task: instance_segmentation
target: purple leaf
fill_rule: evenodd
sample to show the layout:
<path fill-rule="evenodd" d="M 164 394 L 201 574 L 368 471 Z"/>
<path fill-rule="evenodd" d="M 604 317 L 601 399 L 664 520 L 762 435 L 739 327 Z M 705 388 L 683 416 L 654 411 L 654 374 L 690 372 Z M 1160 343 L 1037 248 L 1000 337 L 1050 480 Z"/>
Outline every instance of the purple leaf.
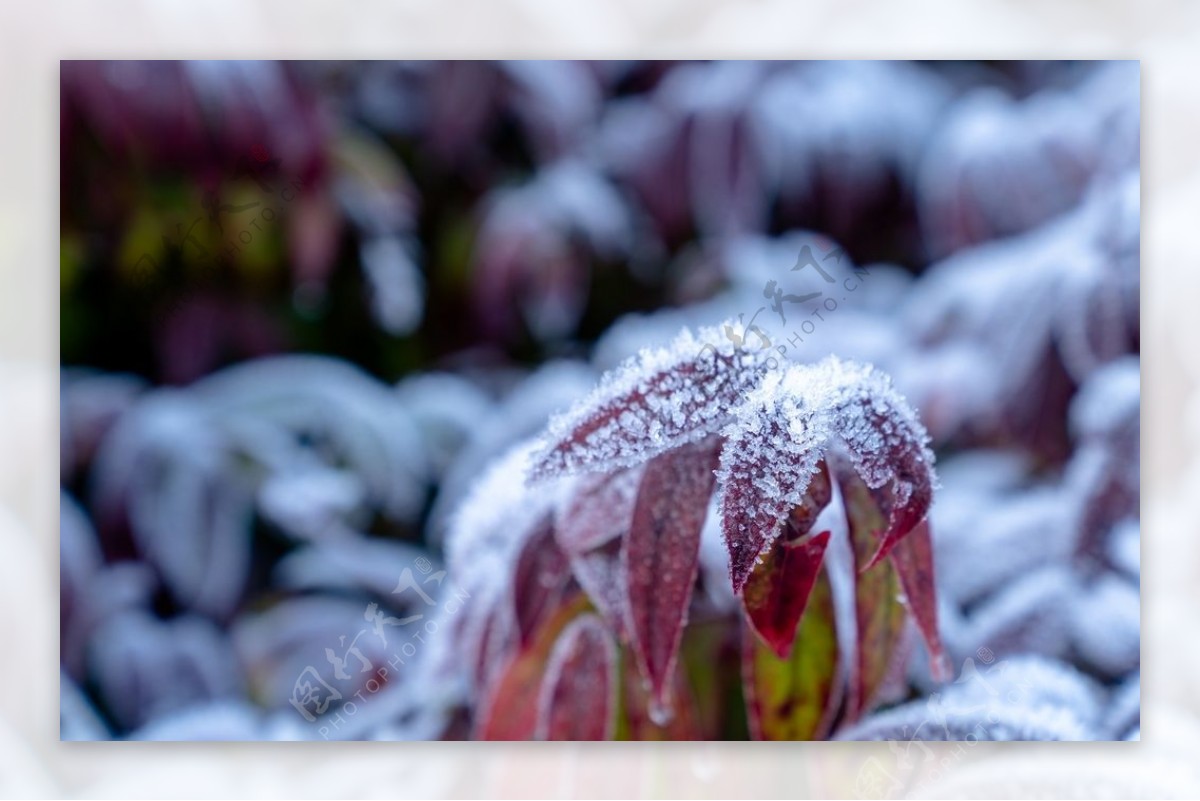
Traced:
<path fill-rule="evenodd" d="M 555 519 L 555 533 L 560 547 L 569 555 L 574 556 L 594 549 L 624 535 L 631 525 L 634 506 L 643 472 L 641 468 L 632 468 L 610 473 L 588 474 L 579 478 L 568 499 L 557 508 Z"/>
<path fill-rule="evenodd" d="M 763 560 L 756 565 L 742 591 L 743 606 L 754 629 L 782 659 L 790 652 L 796 633 L 796 629 L 824 556 L 829 539 L 828 530 L 806 538 L 817 518 L 830 501 L 832 492 L 828 471 L 823 461 L 811 480 L 803 500 L 788 516 L 783 533 L 768 549 Z"/>
<path fill-rule="evenodd" d="M 868 489 L 890 488 L 897 501 L 888 524 L 870 558 L 859 565 L 864 570 L 878 561 L 927 514 L 934 482 L 933 456 L 926 446 L 928 436 L 910 406 L 892 389 L 890 379 L 870 366 L 828 358 L 814 365 L 796 366 L 766 375 L 737 411 L 737 420 L 726 428 L 720 476 L 722 517 L 735 591 L 740 591 L 765 544 L 776 536 L 788 511 L 801 503 L 819 463 L 830 448 L 845 456 Z"/>
<path fill-rule="evenodd" d="M 570 558 L 571 569 L 575 578 L 612 631 L 624 642 L 628 642 L 630 637 L 628 628 L 631 617 L 625 571 L 622 564 L 623 541 L 617 539 Z"/>
<path fill-rule="evenodd" d="M 571 570 L 566 556 L 555 542 L 552 518 L 547 514 L 537 525 L 535 532 L 526 540 L 517 558 L 513 576 L 513 604 L 521 646 L 527 647 L 534 632 L 540 624 L 560 606 L 569 590 Z"/>
<path fill-rule="evenodd" d="M 623 640 L 627 640 L 628 596 L 620 555 L 624 537 L 631 527 L 638 489 L 644 470 L 640 466 L 609 474 L 599 473 L 580 476 L 569 497 L 557 507 L 554 530 L 559 544 L 569 557 L 572 572 L 608 625 Z"/>
<path fill-rule="evenodd" d="M 803 503 L 822 456 L 822 441 L 811 428 L 803 427 L 793 435 L 782 420 L 772 416 L 763 418 L 757 426 L 730 427 L 721 455 L 720 501 L 723 536 L 730 556 L 731 579 L 735 593 L 741 593 L 763 550 L 780 532 L 790 509 L 798 507 Z M 782 449 L 775 444 L 787 441 Z"/>
<path fill-rule="evenodd" d="M 653 459 L 647 464 L 637 498 L 632 526 L 626 538 L 622 558 L 627 578 L 632 646 L 640 670 L 651 686 L 651 717 L 663 722 L 672 714 L 668 704 L 680 641 L 697 575 L 700 536 L 714 482 L 718 451 L 714 440 L 681 447 Z"/>

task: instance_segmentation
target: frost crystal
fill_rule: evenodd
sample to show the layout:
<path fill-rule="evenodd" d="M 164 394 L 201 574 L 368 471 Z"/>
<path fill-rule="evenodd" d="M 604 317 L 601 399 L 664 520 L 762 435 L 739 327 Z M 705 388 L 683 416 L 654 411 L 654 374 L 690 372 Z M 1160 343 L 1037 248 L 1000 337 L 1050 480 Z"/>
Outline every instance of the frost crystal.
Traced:
<path fill-rule="evenodd" d="M 765 548 L 777 535 L 789 511 L 803 503 L 813 473 L 830 448 L 847 459 L 871 490 L 888 490 L 889 525 L 870 564 L 881 558 L 926 515 L 935 481 L 927 432 L 887 377 L 870 367 L 830 357 L 813 365 L 779 365 L 767 350 L 741 347 L 758 330 L 730 322 L 722 326 L 728 342 L 717 347 L 721 335 L 710 329 L 695 337 L 685 330 L 667 349 L 646 350 L 604 379 L 599 388 L 570 412 L 553 421 L 540 449 L 532 457 L 531 479 L 582 470 L 610 470 L 633 465 L 715 433 L 723 437 L 718 476 L 722 522 L 735 591 L 739 591 Z"/>
<path fill-rule="evenodd" d="M 875 489 L 890 485 L 898 511 L 889 530 L 889 539 L 905 534 L 926 513 L 934 484 L 933 457 L 927 447 L 928 435 L 904 400 L 892 388 L 889 379 L 872 368 L 831 357 L 811 366 L 792 365 L 784 371 L 767 375 L 737 411 L 737 420 L 725 428 L 726 442 L 719 475 L 726 539 L 732 553 L 734 585 L 739 588 L 765 544 L 778 535 L 780 523 L 789 509 L 799 506 L 809 488 L 809 479 L 831 446 L 847 457 L 868 487 Z"/>
<path fill-rule="evenodd" d="M 645 350 L 606 377 L 598 388 L 571 410 L 553 420 L 543 446 L 533 459 L 533 479 L 571 472 L 606 470 L 637 464 L 661 453 L 716 432 L 726 423 L 733 408 L 756 381 L 767 363 L 766 354 L 758 349 L 735 347 L 724 335 L 741 336 L 729 325 L 724 333 L 714 330 L 702 331 L 698 337 L 685 330 L 669 347 Z"/>

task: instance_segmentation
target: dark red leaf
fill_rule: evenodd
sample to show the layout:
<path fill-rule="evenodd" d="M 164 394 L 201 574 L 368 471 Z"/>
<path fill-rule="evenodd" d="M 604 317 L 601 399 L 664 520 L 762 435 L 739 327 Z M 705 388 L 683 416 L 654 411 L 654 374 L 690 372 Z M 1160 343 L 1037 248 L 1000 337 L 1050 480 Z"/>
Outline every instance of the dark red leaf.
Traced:
<path fill-rule="evenodd" d="M 828 503 L 828 476 L 823 466 L 820 438 L 794 437 L 781 417 L 764 417 L 753 430 L 741 429 L 730 433 L 721 453 L 721 500 L 722 532 L 730 557 L 731 579 L 735 593 L 741 593 L 760 556 L 794 509 L 802 509 L 808 502 L 810 485 L 817 484 L 813 491 L 813 504 L 825 496 L 820 508 Z M 795 447 L 775 448 L 773 443 L 790 440 Z"/>
<path fill-rule="evenodd" d="M 926 517 L 932 501 L 932 490 L 931 477 L 927 474 L 920 476 L 913 476 L 906 502 L 900 505 L 892 504 L 887 528 L 870 560 L 861 568 L 865 570 L 871 568 L 891 553 L 892 549 Z"/>
<path fill-rule="evenodd" d="M 762 561 L 756 565 L 742 591 L 742 601 L 753 628 L 781 658 L 789 653 L 796 634 L 797 625 L 820 567 L 829 537 L 829 531 L 809 537 L 813 524 L 832 498 L 832 489 L 827 468 L 823 460 L 813 475 L 801 503 L 791 510 L 780 534 L 768 548 Z"/>
<path fill-rule="evenodd" d="M 665 721 L 671 713 L 668 703 L 679 645 L 697 575 L 700 536 L 713 486 L 718 454 L 716 441 L 708 440 L 675 449 L 651 460 L 646 466 L 635 507 L 632 526 L 625 539 L 622 557 L 625 568 L 629 603 L 631 641 L 638 666 L 651 687 L 651 714 L 656 720 Z"/>
<path fill-rule="evenodd" d="M 513 579 L 513 600 L 518 632 L 522 646 L 528 645 L 534 631 L 539 624 L 559 606 L 568 590 L 572 575 L 567 557 L 558 546 L 555 539 L 551 517 L 547 515 L 525 542 L 518 556 Z"/>
<path fill-rule="evenodd" d="M 748 629 L 744 633 L 742 649 L 743 684 L 751 737 L 760 740 L 805 740 L 822 739 L 828 734 L 841 699 L 843 684 L 833 598 L 827 574 L 822 570 L 815 582 L 791 649 L 781 657 L 767 647 Z"/>
<path fill-rule="evenodd" d="M 928 521 L 921 521 L 907 536 L 897 543 L 890 555 L 890 560 L 900 580 L 907 606 L 915 621 L 930 654 L 931 671 L 936 681 L 947 681 L 952 677 L 950 665 L 942 644 L 939 631 L 934 567 L 931 537 Z"/>
<path fill-rule="evenodd" d="M 620 559 L 623 538 L 632 524 L 633 512 L 643 472 L 643 465 L 609 474 L 601 473 L 581 476 L 567 501 L 556 509 L 555 534 L 558 542 L 569 558 L 572 572 L 612 630 L 627 642 L 627 597 L 624 572 L 621 568 Z"/>
<path fill-rule="evenodd" d="M 789 655 L 797 633 L 797 625 L 803 613 L 822 563 L 830 532 L 824 531 L 797 542 L 788 542 L 781 535 L 770 547 L 764 560 L 756 566 L 743 590 L 743 604 L 752 628 L 781 659 Z"/>
<path fill-rule="evenodd" d="M 586 615 L 573 621 L 560 635 L 551 653 L 539 696 L 538 709 L 537 739 L 580 741 L 612 739 L 615 727 L 615 703 L 617 692 L 617 647 L 598 616 Z"/>

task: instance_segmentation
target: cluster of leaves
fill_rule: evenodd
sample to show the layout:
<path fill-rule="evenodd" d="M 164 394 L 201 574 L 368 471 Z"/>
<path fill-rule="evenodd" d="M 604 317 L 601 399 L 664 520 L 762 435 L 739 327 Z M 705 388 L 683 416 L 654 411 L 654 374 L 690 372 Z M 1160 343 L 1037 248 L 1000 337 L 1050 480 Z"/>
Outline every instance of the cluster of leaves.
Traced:
<path fill-rule="evenodd" d="M 471 669 L 472 734 L 485 738 L 603 739 L 614 736 L 719 737 L 745 722 L 756 738 L 821 739 L 838 723 L 852 722 L 878 703 L 907 652 L 906 625 L 911 615 L 924 638 L 937 676 L 947 673 L 938 632 L 930 534 L 925 522 L 935 479 L 923 427 L 884 376 L 869 368 L 832 359 L 812 366 L 786 364 L 734 346 L 708 347 L 686 332 L 668 348 L 646 351 L 552 424 L 549 435 L 520 450 L 469 499 L 452 545 L 450 566 L 479 577 L 476 609 L 462 630 L 459 657 Z M 728 591 L 736 595 L 742 615 L 723 614 L 698 589 L 703 535 L 711 500 L 726 551 Z M 836 613 L 833 587 L 840 582 L 853 598 L 848 620 Z M 721 664 L 737 681 L 731 696 L 717 686 Z M 839 570 L 829 552 L 831 539 L 852 556 Z M 513 476 L 527 475 L 534 487 L 513 486 Z"/>

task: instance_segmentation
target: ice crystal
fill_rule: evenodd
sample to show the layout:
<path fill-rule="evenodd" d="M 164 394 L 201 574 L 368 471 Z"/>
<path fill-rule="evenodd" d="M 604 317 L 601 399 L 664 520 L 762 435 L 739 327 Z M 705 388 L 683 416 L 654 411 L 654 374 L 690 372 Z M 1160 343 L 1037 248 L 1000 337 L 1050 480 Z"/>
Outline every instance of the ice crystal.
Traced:
<path fill-rule="evenodd" d="M 697 336 L 685 330 L 669 347 L 643 350 L 638 356 L 604 378 L 599 388 L 568 412 L 552 420 L 544 444 L 534 460 L 534 478 L 568 472 L 608 470 L 642 462 L 658 454 L 717 432 L 765 368 L 766 356 L 761 350 L 735 347 L 719 330 L 705 330 Z"/>
<path fill-rule="evenodd" d="M 724 430 L 726 440 L 719 477 L 726 538 L 732 553 L 735 587 L 740 587 L 763 546 L 777 535 L 785 512 L 801 504 L 816 466 L 832 446 L 849 460 L 870 489 L 891 488 L 897 509 L 893 520 L 907 531 L 926 514 L 934 487 L 933 456 L 926 446 L 927 435 L 907 403 L 892 389 L 889 379 L 869 366 L 848 363 L 832 357 L 812 366 L 794 365 L 767 375 L 737 410 L 737 419 Z"/>

